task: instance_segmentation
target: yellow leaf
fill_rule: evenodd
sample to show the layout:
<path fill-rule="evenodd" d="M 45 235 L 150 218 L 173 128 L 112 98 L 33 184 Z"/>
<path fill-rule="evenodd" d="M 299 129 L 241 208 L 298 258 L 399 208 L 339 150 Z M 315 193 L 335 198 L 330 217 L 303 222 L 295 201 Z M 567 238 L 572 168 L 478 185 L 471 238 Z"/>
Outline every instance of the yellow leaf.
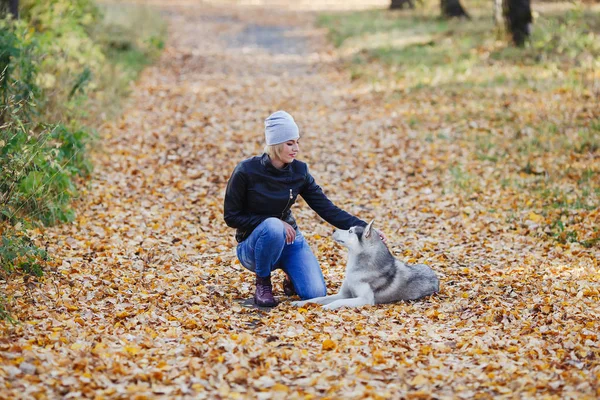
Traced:
<path fill-rule="evenodd" d="M 288 392 L 289 390 L 289 388 L 285 385 L 278 383 L 277 383 L 271 388 L 273 391 L 284 392 Z"/>
<path fill-rule="evenodd" d="M 427 400 L 432 398 L 431 393 L 427 391 L 419 390 L 417 391 L 413 391 L 406 394 L 406 398 L 409 399 L 425 399 Z"/>
<path fill-rule="evenodd" d="M 551 312 L 551 310 L 552 310 L 550 306 L 546 305 L 545 305 L 541 307 L 541 310 L 542 312 L 547 314 Z"/>
<path fill-rule="evenodd" d="M 92 349 L 92 353 L 98 355 L 102 350 L 106 348 L 106 347 L 103 343 L 99 343 Z"/>
<path fill-rule="evenodd" d="M 130 312 L 126 310 L 124 311 L 123 311 L 116 313 L 116 317 L 120 319 L 122 319 L 128 317 L 130 314 Z"/>
<path fill-rule="evenodd" d="M 544 220 L 544 217 L 535 213 L 536 212 L 530 212 L 529 217 L 528 215 L 529 220 L 533 221 L 534 222 L 538 223 Z"/>
<path fill-rule="evenodd" d="M 411 380 L 410 384 L 413 386 L 418 386 L 426 384 L 429 382 L 427 378 L 422 375 L 417 375 L 416 377 Z"/>
<path fill-rule="evenodd" d="M 322 344 L 322 349 L 326 351 L 332 350 L 336 348 L 337 346 L 335 342 L 330 339 L 325 339 Z"/>
<path fill-rule="evenodd" d="M 376 350 L 372 353 L 375 363 L 385 363 L 386 359 L 385 355 L 384 354 L 380 349 Z"/>
<path fill-rule="evenodd" d="M 80 350 L 83 346 L 83 344 L 79 343 L 73 343 L 70 348 L 72 349 L 70 350 Z"/>
<path fill-rule="evenodd" d="M 134 346 L 127 345 L 129 346 L 125 346 L 124 349 L 126 352 L 132 355 L 135 355 L 139 353 L 140 351 L 140 350 L 138 347 Z"/>
<path fill-rule="evenodd" d="M 206 390 L 205 386 L 201 384 L 197 383 L 196 383 L 192 385 L 192 389 L 196 391 L 202 392 Z"/>
<path fill-rule="evenodd" d="M 187 319 L 183 324 L 184 327 L 188 329 L 194 329 L 198 327 L 199 326 L 197 322 L 193 319 Z"/>

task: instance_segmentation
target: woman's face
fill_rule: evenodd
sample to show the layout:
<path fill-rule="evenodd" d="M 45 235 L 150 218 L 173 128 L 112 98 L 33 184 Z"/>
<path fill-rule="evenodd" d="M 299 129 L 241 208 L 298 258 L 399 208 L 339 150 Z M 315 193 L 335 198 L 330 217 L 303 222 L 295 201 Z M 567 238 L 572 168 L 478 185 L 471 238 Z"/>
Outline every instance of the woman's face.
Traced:
<path fill-rule="evenodd" d="M 285 141 L 279 155 L 282 162 L 286 164 L 291 163 L 296 157 L 299 152 L 299 140 L 290 140 L 286 142 Z"/>

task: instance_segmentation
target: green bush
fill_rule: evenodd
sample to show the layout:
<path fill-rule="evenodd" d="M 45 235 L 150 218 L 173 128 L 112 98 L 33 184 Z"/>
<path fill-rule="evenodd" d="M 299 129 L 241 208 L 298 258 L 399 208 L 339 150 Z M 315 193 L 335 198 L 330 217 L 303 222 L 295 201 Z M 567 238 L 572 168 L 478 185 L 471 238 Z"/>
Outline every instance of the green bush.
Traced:
<path fill-rule="evenodd" d="M 43 275 L 43 271 L 42 266 L 44 261 L 47 261 L 48 256 L 46 251 L 37 247 L 28 237 L 18 233 L 9 232 L 0 235 L 0 265 L 3 274 L 11 273 L 16 269 L 29 274 L 39 277 Z"/>
<path fill-rule="evenodd" d="M 114 115 L 130 81 L 136 78 L 141 69 L 156 57 L 163 45 L 164 25 L 151 12 L 136 12 L 133 17 L 142 30 L 128 29 L 133 18 L 122 15 L 123 6 L 104 6 L 100 8 L 91 0 L 21 0 L 21 20 L 0 19 L 0 273 L 5 278 L 15 272 L 41 276 L 48 255 L 31 241 L 27 234 L 27 228 L 72 221 L 75 216 L 71 203 L 78 193 L 78 183 L 91 175 L 92 167 L 89 157 L 89 148 L 96 138 L 89 129 L 99 122 L 99 115 Z M 10 319 L 3 297 L 0 293 L 0 319 Z"/>
<path fill-rule="evenodd" d="M 40 222 L 46 225 L 73 220 L 73 213 L 69 207 L 70 200 L 76 193 L 74 178 L 78 176 L 86 177 L 91 171 L 91 165 L 86 156 L 85 146 L 89 135 L 82 129 L 68 129 L 62 125 L 46 125 L 39 120 L 43 118 L 43 109 L 47 95 L 37 84 L 41 54 L 39 44 L 23 22 L 14 23 L 4 20 L 0 26 L 0 67 L 4 73 L 0 76 L 0 97 L 2 101 L 0 116 L 0 188 L 2 195 L 0 199 L 0 222 L 4 221 L 14 225 L 22 219 L 30 223 Z"/>
<path fill-rule="evenodd" d="M 32 135 L 25 129 L 18 127 L 1 131 L 0 143 L 5 143 L 0 150 L 0 189 L 3 195 L 0 205 L 0 219 L 13 224 L 23 220 L 34 224 L 38 222 L 48 225 L 71 221 L 75 215 L 70 207 L 71 199 L 77 195 L 76 181 L 77 177 L 87 177 L 91 171 L 91 165 L 86 156 L 85 146 L 89 135 L 83 130 L 72 132 L 60 124 Z"/>
<path fill-rule="evenodd" d="M 39 277 L 43 275 L 43 264 L 48 260 L 48 256 L 45 250 L 39 248 L 19 229 L 16 231 L 0 232 L 0 277 L 4 279 L 15 271 Z M 16 322 L 6 308 L 6 300 L 2 293 L 0 293 L 0 320 L 8 320 L 11 324 Z"/>
<path fill-rule="evenodd" d="M 33 31 L 41 54 L 36 82 L 44 92 L 41 107 L 42 121 L 46 123 L 65 123 L 71 127 L 74 121 L 83 120 L 87 115 L 85 104 L 87 97 L 87 91 L 94 91 L 97 86 L 94 77 L 99 75 L 107 61 L 101 45 L 95 42 L 91 34 L 93 27 L 100 23 L 102 16 L 97 6 L 90 0 L 24 0 L 22 4 L 22 17 Z"/>
<path fill-rule="evenodd" d="M 31 120 L 36 112 L 36 106 L 41 94 L 40 89 L 36 83 L 37 67 L 36 44 L 32 35 L 28 34 L 27 27 L 24 23 L 5 20 L 0 20 L 0 124 L 5 129 L 5 125 L 17 122 L 16 118 L 20 119 Z"/>
<path fill-rule="evenodd" d="M 44 52 L 37 37 L 24 21 L 2 20 L 0 24 L 0 108 L 0 270 L 5 277 L 16 271 L 37 276 L 42 275 L 42 265 L 47 257 L 44 251 L 37 248 L 26 235 L 26 228 L 42 224 L 49 225 L 73 220 L 74 214 L 69 202 L 77 193 L 75 179 L 89 175 L 92 169 L 85 150 L 89 135 L 83 129 L 67 129 L 64 125 L 44 123 L 47 100 L 50 95 L 38 84 Z M 9 315 L 4 306 L 4 296 L 0 300 L 0 318 L 7 319 Z"/>

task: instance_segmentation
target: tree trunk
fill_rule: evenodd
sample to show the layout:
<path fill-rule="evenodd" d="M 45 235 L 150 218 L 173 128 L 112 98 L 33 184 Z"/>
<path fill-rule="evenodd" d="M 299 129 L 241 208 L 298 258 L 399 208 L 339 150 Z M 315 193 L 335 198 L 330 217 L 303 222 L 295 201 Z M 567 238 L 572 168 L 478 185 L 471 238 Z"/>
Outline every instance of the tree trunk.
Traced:
<path fill-rule="evenodd" d="M 495 24 L 497 27 L 501 27 L 504 25 L 503 14 L 503 2 L 506 0 L 494 0 L 494 18 Z"/>
<path fill-rule="evenodd" d="M 11 14 L 15 20 L 19 18 L 19 1 L 17 0 L 0 0 L 0 16 L 4 16 L 7 12 Z"/>
<path fill-rule="evenodd" d="M 510 33 L 515 44 L 520 47 L 524 45 L 530 34 L 532 21 L 531 5 L 530 0 L 504 0 L 504 16 L 507 29 Z"/>
<path fill-rule="evenodd" d="M 397 9 L 403 9 L 406 5 L 406 8 L 414 9 L 415 8 L 414 1 L 412 0 L 391 0 L 391 3 L 389 8 L 392 10 Z"/>
<path fill-rule="evenodd" d="M 13 15 L 14 19 L 18 19 L 19 17 L 19 0 L 9 0 L 9 9 L 11 14 Z"/>
<path fill-rule="evenodd" d="M 441 8 L 442 16 L 446 18 L 463 17 L 470 18 L 465 10 L 460 3 L 460 0 L 441 0 Z"/>

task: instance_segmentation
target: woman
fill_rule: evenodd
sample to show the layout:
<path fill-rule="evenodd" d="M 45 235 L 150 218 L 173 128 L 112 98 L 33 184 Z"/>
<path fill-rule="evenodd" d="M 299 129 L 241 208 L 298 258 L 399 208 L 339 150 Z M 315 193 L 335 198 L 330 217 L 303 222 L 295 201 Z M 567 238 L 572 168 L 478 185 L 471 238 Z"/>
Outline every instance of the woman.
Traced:
<path fill-rule="evenodd" d="M 289 295 L 298 294 L 302 300 L 326 295 L 326 288 L 322 272 L 317 260 L 299 229 L 291 212 L 291 208 L 299 195 L 326 221 L 338 228 L 346 230 L 353 226 L 367 226 L 366 222 L 336 207 L 325 195 L 308 171 L 307 165 L 295 159 L 299 152 L 299 129 L 291 115 L 283 111 L 276 111 L 265 120 L 266 145 L 264 154 L 243 161 L 237 165 L 228 182 L 224 203 L 224 218 L 228 226 L 236 228 L 237 256 L 243 266 L 256 274 L 255 305 L 271 307 L 277 305 L 273 295 L 270 276 L 272 271 L 279 268 L 285 272 L 284 291 Z"/>

